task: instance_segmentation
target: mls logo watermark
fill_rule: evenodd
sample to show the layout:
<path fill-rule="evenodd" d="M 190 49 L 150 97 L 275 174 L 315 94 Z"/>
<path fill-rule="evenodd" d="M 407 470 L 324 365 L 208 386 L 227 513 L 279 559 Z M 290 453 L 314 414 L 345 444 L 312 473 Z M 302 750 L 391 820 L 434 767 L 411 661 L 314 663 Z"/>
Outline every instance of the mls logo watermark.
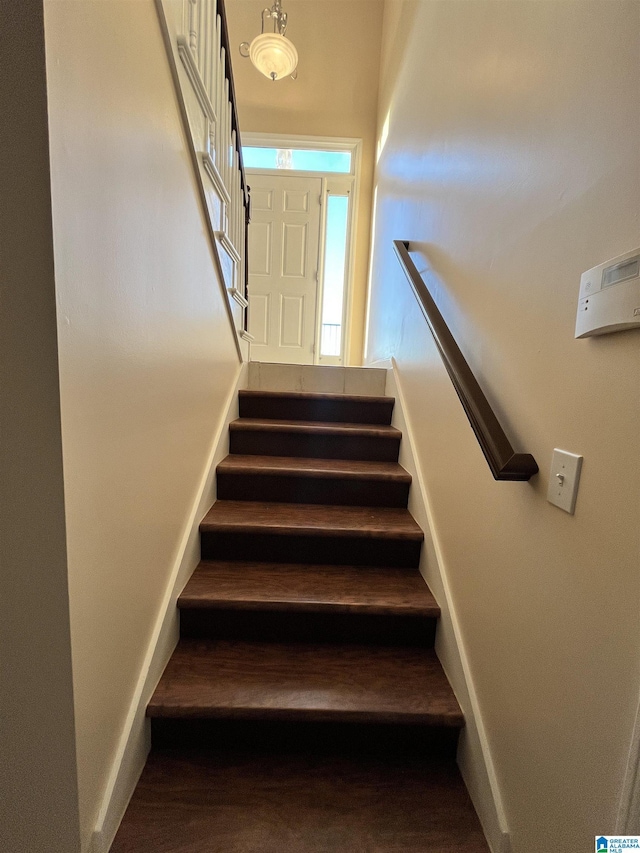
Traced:
<path fill-rule="evenodd" d="M 623 853 L 630 850 L 640 850 L 640 836 L 595 836 L 595 853 Z"/>

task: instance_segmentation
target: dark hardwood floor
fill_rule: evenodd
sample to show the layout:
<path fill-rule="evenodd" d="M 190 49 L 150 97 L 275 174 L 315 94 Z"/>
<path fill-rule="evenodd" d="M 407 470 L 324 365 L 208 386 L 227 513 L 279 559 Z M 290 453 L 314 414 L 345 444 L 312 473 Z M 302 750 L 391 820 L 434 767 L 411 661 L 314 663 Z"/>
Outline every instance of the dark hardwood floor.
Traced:
<path fill-rule="evenodd" d="M 439 608 L 417 569 L 424 534 L 406 508 L 410 477 L 397 463 L 400 433 L 390 426 L 393 399 L 321 394 L 250 392 L 240 393 L 240 418 L 230 425 L 230 455 L 218 467 L 218 499 L 200 525 L 202 560 L 180 597 L 181 638 L 149 704 L 153 749 L 113 846 L 112 853 L 281 853 L 390 853 L 394 852 L 487 853 L 487 845 L 455 762 L 456 740 L 465 720 L 433 648 Z"/>
<path fill-rule="evenodd" d="M 214 753 L 191 749 L 152 752 L 111 853 L 489 853 L 467 793 L 453 760 L 382 756 L 349 756 L 314 754 L 264 754 L 240 751 Z"/>

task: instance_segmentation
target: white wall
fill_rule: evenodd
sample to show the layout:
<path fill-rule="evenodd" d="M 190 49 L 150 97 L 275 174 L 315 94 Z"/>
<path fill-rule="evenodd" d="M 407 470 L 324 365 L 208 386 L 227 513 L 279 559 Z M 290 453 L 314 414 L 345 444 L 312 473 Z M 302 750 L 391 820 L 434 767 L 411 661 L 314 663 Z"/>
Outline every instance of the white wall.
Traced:
<path fill-rule="evenodd" d="M 49 168 L 43 18 L 42 3 L 0 4 L 2 44 L 0 55 L 0 144 L 3 165 L 0 174 L 0 493 L 0 849 L 5 853 L 71 853 L 79 850 L 78 800 L 76 778 L 63 481 Z"/>
<path fill-rule="evenodd" d="M 349 364 L 361 365 L 362 357 L 368 266 L 381 30 L 383 6 L 382 0 L 315 0 L 308 2 L 285 0 L 282 7 L 289 15 L 287 34 L 299 52 L 298 79 L 271 82 L 240 56 L 238 46 L 243 41 L 251 41 L 260 31 L 262 9 L 272 4 L 263 0 L 227 0 L 226 5 L 232 49 L 232 58 L 241 131 L 269 133 L 362 138 L 362 177 L 357 216 L 351 332 L 351 341 L 347 359 Z"/>
<path fill-rule="evenodd" d="M 569 853 L 590 848 L 596 833 L 613 833 L 639 691 L 640 589 L 638 424 L 639 420 L 640 334 L 634 331 L 583 341 L 572 339 L 580 272 L 640 244 L 639 73 L 640 5 L 636 2 L 392 2 L 386 3 L 379 116 L 380 141 L 368 361 L 395 356 L 417 440 L 419 458 L 505 806 L 514 853 L 551 849 Z M 534 453 L 542 472 L 528 484 L 494 482 L 390 246 L 393 238 L 415 240 L 428 255 L 432 270 L 426 273 L 444 315 L 518 450 Z M 553 446 L 585 455 L 575 517 L 569 516 L 545 501 Z"/>
<path fill-rule="evenodd" d="M 239 369 L 237 352 L 211 253 L 153 0 L 116 2 L 52 0 L 46 4 L 46 22 L 55 251 L 59 328 L 61 393 L 75 699 L 82 838 L 85 847 L 97 818 L 136 686 L 206 468 L 216 430 Z"/>

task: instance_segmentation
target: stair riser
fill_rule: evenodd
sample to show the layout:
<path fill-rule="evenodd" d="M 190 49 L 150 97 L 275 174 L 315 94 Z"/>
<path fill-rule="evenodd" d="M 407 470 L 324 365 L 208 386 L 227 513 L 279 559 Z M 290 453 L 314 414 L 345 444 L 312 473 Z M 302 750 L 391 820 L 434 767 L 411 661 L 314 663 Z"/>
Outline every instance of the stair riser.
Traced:
<path fill-rule="evenodd" d="M 397 462 L 399 452 L 400 438 L 366 437 L 309 435 L 297 433 L 264 432 L 257 430 L 236 430 L 232 428 L 230 432 L 230 453 L 235 454 L 303 457 L 310 458 L 363 460 Z"/>
<path fill-rule="evenodd" d="M 407 755 L 455 759 L 459 730 L 451 727 L 404 726 L 306 723 L 288 723 L 238 721 L 201 720 L 154 718 L 151 722 L 153 749 L 193 748 L 220 751 L 248 751 L 269 754 L 309 753 L 318 755 L 335 753 L 341 755 Z"/>
<path fill-rule="evenodd" d="M 182 637 L 273 642 L 325 642 L 420 646 L 431 647 L 434 643 L 436 620 L 422 616 L 357 614 L 351 611 L 341 613 L 331 612 L 318 613 L 310 612 L 223 609 L 181 608 L 180 613 L 180 631 Z"/>
<path fill-rule="evenodd" d="M 292 476 L 283 475 L 234 473 L 219 470 L 217 474 L 217 495 L 220 500 L 241 500 L 269 502 L 363 506 L 374 506 L 403 507 L 407 506 L 410 483 L 393 481 L 332 477 Z"/>
<path fill-rule="evenodd" d="M 276 534 L 253 534 L 245 532 L 225 532 L 201 531 L 201 551 L 203 560 L 256 560 L 272 562 L 365 566 L 393 566 L 403 568 L 416 568 L 419 564 L 421 541 L 407 539 L 388 539 L 330 536 L 284 536 Z"/>
<path fill-rule="evenodd" d="M 239 399 L 239 417 L 291 420 L 356 423 L 390 425 L 393 407 L 393 401 L 376 400 L 376 401 L 340 399 L 322 400 L 300 398 L 274 397 L 257 395 L 245 396 L 241 393 Z"/>

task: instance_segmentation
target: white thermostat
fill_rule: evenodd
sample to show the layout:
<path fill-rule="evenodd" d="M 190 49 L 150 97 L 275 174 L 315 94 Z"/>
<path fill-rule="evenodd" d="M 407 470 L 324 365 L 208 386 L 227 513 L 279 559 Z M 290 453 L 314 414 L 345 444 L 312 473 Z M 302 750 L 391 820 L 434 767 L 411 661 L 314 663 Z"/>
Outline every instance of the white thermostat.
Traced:
<path fill-rule="evenodd" d="M 640 326 L 640 249 L 636 249 L 598 266 L 582 274 L 581 279 L 575 333 L 575 338 L 582 338 L 594 335 L 599 335 Z"/>

